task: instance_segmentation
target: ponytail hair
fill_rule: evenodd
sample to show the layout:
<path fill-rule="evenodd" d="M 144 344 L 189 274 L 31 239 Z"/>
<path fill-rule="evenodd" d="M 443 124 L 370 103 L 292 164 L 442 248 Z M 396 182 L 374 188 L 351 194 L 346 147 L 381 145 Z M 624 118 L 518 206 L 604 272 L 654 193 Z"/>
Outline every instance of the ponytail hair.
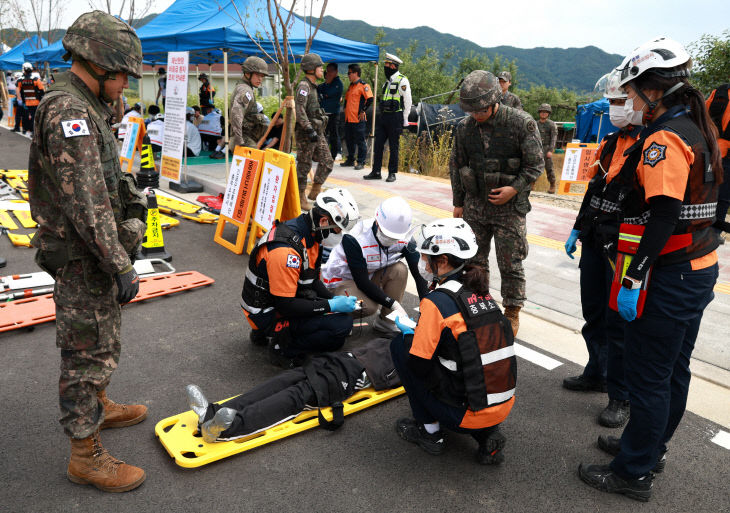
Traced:
<path fill-rule="evenodd" d="M 689 115 L 701 132 L 705 140 L 711 155 L 710 159 L 713 169 L 716 184 L 721 184 L 723 180 L 722 158 L 717 141 L 718 131 L 711 119 L 707 110 L 704 97 L 701 92 L 691 85 L 686 77 L 665 77 L 649 71 L 632 80 L 632 85 L 638 89 L 650 89 L 666 91 L 676 84 L 682 82 L 684 86 L 661 99 L 661 103 L 667 108 L 679 105 L 686 105 L 690 111 Z M 685 70 L 686 64 L 666 71 Z"/>
<path fill-rule="evenodd" d="M 473 291 L 479 295 L 487 295 L 489 292 L 489 281 L 487 271 L 483 266 L 471 263 L 465 264 L 464 260 L 449 254 L 446 254 L 449 264 L 454 267 L 464 266 L 460 280 L 464 286 Z"/>

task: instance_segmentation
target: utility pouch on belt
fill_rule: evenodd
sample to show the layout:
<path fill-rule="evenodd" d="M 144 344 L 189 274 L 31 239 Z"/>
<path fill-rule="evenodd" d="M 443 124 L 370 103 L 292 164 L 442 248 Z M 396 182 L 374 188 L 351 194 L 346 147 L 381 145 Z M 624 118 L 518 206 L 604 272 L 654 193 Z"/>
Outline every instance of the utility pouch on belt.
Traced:
<path fill-rule="evenodd" d="M 633 258 L 637 251 L 646 226 L 622 223 L 619 230 L 616 261 L 611 287 L 609 305 L 612 310 L 618 311 L 617 298 L 624 278 Z M 687 247 L 693 242 L 691 233 L 671 236 L 659 255 L 663 255 Z M 637 318 L 641 318 L 646 300 L 646 296 L 653 266 L 649 266 L 642 284 L 637 305 Z"/>
<path fill-rule="evenodd" d="M 145 223 L 139 219 L 135 218 L 123 220 L 118 227 L 118 240 L 124 248 L 128 255 L 136 255 L 138 249 L 143 239 L 146 229 Z"/>
<path fill-rule="evenodd" d="M 477 181 L 476 174 L 474 170 L 467 166 L 464 166 L 458 170 L 464 192 L 474 193 L 478 193 L 479 189 L 479 185 Z"/>
<path fill-rule="evenodd" d="M 147 216 L 147 207 L 148 203 L 146 195 L 138 190 L 134 176 L 128 173 L 122 173 L 119 180 L 119 187 L 120 199 L 125 210 L 124 215 L 124 219 L 136 218 L 146 224 Z"/>

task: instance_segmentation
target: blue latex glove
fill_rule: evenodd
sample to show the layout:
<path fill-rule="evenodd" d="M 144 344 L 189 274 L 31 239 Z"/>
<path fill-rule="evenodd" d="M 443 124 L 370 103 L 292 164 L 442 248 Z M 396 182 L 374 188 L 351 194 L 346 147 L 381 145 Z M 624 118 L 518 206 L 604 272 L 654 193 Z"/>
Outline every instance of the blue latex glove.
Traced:
<path fill-rule="evenodd" d="M 400 322 L 400 316 L 396 316 L 395 321 L 396 326 L 397 326 L 404 336 L 406 335 L 413 334 L 414 330 L 410 327 L 406 326 Z"/>
<path fill-rule="evenodd" d="M 633 321 L 637 315 L 637 304 L 640 292 L 640 289 L 631 290 L 622 286 L 619 291 L 617 299 L 617 305 L 620 316 L 627 321 Z"/>
<path fill-rule="evenodd" d="M 567 255 L 572 259 L 574 259 L 573 253 L 576 251 L 576 244 L 580 230 L 573 229 L 570 234 L 564 246 Z"/>
<path fill-rule="evenodd" d="M 357 298 L 354 296 L 336 296 L 333 298 L 328 300 L 331 312 L 349 313 L 355 310 L 357 302 Z"/>

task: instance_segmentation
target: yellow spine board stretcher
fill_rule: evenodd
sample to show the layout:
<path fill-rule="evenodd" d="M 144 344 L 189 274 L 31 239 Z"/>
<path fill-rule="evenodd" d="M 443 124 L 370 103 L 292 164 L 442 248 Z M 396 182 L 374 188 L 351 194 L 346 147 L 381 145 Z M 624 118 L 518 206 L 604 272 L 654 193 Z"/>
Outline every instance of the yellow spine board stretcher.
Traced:
<path fill-rule="evenodd" d="M 23 247 L 28 247 L 28 248 L 32 247 L 30 242 L 35 232 L 28 234 L 14 234 L 10 232 L 7 232 L 8 237 L 14 246 Z"/>
<path fill-rule="evenodd" d="M 303 412 L 293 419 L 260 432 L 236 440 L 210 443 L 204 442 L 201 436 L 196 436 L 198 429 L 198 417 L 192 410 L 159 421 L 155 427 L 155 433 L 166 450 L 179 466 L 187 468 L 199 467 L 270 443 L 319 426 L 317 410 Z M 405 392 L 403 387 L 379 391 L 370 388 L 359 391 L 343 402 L 345 416 L 355 413 L 398 396 Z M 331 408 L 322 408 L 322 414 L 328 421 L 332 420 Z"/>
<path fill-rule="evenodd" d="M 166 195 L 165 192 L 156 189 L 157 195 L 158 208 L 161 213 L 177 216 L 203 224 L 211 224 L 218 221 L 218 216 L 202 209 L 202 207 L 186 201 Z"/>
<path fill-rule="evenodd" d="M 160 222 L 162 229 L 167 229 L 178 226 L 181 222 L 179 220 L 169 216 L 163 214 L 159 214 Z"/>
<path fill-rule="evenodd" d="M 19 178 L 26 181 L 28 180 L 28 170 L 20 170 L 0 169 L 0 178 L 6 178 L 4 179 L 13 178 Z"/>

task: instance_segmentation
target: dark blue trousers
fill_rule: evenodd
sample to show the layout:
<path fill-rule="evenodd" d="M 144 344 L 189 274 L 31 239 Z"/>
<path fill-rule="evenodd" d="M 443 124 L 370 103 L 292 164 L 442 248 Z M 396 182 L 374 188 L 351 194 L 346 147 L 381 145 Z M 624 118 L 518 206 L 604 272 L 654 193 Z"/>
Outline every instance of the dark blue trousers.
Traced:
<path fill-rule="evenodd" d="M 348 153 L 347 162 L 356 162 L 360 164 L 364 164 L 367 156 L 366 133 L 366 121 L 356 123 L 345 122 L 345 136 Z"/>
<path fill-rule="evenodd" d="M 604 381 L 606 380 L 608 346 L 606 332 L 606 321 L 611 280 L 613 272 L 607 258 L 601 251 L 591 244 L 585 243 L 582 247 L 579 264 L 580 274 L 580 288 L 582 312 L 585 322 L 582 332 L 589 354 L 589 360 L 582 374 L 588 378 Z"/>
<path fill-rule="evenodd" d="M 717 219 L 724 221 L 730 206 L 730 155 L 724 157 L 722 161 L 724 173 L 724 182 L 720 185 L 718 193 L 717 212 Z"/>
<path fill-rule="evenodd" d="M 387 112 L 379 115 L 376 119 L 376 125 L 372 171 L 379 174 L 381 170 L 385 143 L 387 139 L 389 145 L 389 156 L 388 169 L 389 173 L 398 173 L 399 150 L 400 136 L 403 129 L 403 112 Z"/>
<path fill-rule="evenodd" d="M 326 136 L 329 144 L 330 152 L 333 158 L 336 158 L 337 154 L 341 152 L 341 147 L 340 136 L 338 130 L 338 121 L 339 113 L 335 113 L 331 114 L 328 114 L 329 118 L 326 128 Z"/>
<path fill-rule="evenodd" d="M 624 361 L 626 381 L 631 407 L 631 415 L 622 435 L 620 452 L 611 463 L 611 468 L 621 477 L 632 479 L 647 475 L 656 463 L 659 456 L 666 448 L 684 413 L 691 375 L 689 365 L 704 309 L 714 297 L 713 289 L 718 276 L 718 264 L 705 269 L 693 271 L 689 262 L 656 268 L 652 272 L 647 293 L 647 299 L 642 317 L 626 324 Z"/>

